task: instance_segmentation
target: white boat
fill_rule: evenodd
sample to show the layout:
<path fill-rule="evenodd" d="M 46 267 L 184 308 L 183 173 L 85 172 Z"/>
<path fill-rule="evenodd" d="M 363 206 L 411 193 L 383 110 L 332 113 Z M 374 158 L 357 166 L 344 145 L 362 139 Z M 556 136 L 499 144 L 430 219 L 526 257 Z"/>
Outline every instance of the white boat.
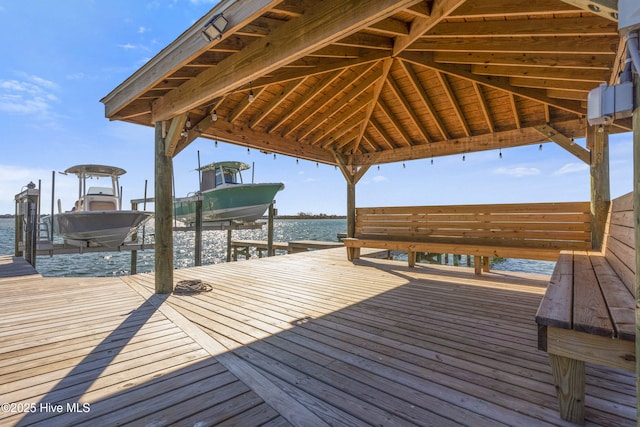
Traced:
<path fill-rule="evenodd" d="M 178 220 L 191 224 L 195 223 L 196 209 L 196 199 L 202 200 L 202 220 L 206 223 L 215 223 L 231 221 L 238 222 L 252 222 L 262 217 L 272 202 L 277 192 L 284 188 L 284 183 L 244 183 L 241 172 L 250 169 L 249 165 L 236 161 L 224 161 L 207 165 L 197 169 L 202 173 L 200 191 L 193 197 L 175 198 L 174 203 L 174 214 Z"/>
<path fill-rule="evenodd" d="M 123 244 L 126 239 L 141 226 L 154 216 L 151 212 L 132 210 L 122 210 L 122 196 L 118 178 L 127 171 L 117 167 L 90 164 L 74 166 L 66 170 L 63 174 L 75 174 L 79 180 L 79 187 L 78 198 L 70 211 L 62 212 L 60 200 L 58 200 L 58 214 L 54 215 L 53 227 L 55 233 L 64 238 L 66 243 L 82 246 L 102 246 L 108 248 L 115 248 Z M 108 186 L 88 185 L 96 182 L 101 178 L 105 178 L 109 181 Z"/>

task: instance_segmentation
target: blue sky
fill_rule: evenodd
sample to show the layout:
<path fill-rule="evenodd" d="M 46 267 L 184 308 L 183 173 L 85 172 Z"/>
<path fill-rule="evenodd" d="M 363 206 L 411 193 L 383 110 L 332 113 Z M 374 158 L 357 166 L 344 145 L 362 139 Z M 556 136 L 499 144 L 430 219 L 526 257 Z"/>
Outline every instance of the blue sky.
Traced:
<path fill-rule="evenodd" d="M 52 171 L 61 171 L 74 164 L 93 163 L 116 165 L 129 171 L 122 179 L 125 201 L 143 196 L 144 182 L 148 180 L 149 196 L 153 194 L 153 129 L 104 119 L 104 106 L 99 101 L 213 7 L 215 1 L 72 0 L 57 2 L 38 0 L 24 2 L 0 0 L 0 58 L 0 125 L 1 133 L 0 178 L 0 213 L 14 213 L 14 196 L 30 181 L 43 181 L 42 211 L 50 211 Z M 589 167 L 552 142 L 539 149 L 537 145 L 503 150 L 503 159 L 495 151 L 467 154 L 464 162 L 461 156 L 435 158 L 433 166 L 429 159 L 372 167 L 357 186 L 357 206 L 524 202 L 589 200 Z M 174 159 L 176 195 L 182 196 L 197 188 L 197 152 L 203 164 L 221 160 L 238 160 L 255 164 L 255 182 L 285 182 L 285 188 L 276 198 L 280 214 L 303 212 L 344 214 L 346 210 L 346 184 L 340 172 L 333 167 L 281 156 L 273 158 L 245 148 L 198 139 Z M 616 197 L 632 190 L 632 135 L 611 136 L 611 193 Z M 75 177 L 56 175 L 56 199 L 62 199 L 63 208 L 70 208 L 77 191 Z"/>

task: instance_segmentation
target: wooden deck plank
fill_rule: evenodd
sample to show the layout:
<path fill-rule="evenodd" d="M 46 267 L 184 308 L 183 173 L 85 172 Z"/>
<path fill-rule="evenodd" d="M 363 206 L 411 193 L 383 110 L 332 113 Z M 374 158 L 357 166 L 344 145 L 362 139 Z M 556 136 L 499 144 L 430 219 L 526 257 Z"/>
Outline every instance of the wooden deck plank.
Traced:
<path fill-rule="evenodd" d="M 537 350 L 536 310 L 549 277 L 496 271 L 479 277 L 470 268 L 419 265 L 412 270 L 400 261 L 361 258 L 355 265 L 344 258 L 344 249 L 338 248 L 250 261 L 175 270 L 175 281 L 198 279 L 212 285 L 212 291 L 191 295 L 153 296 L 154 274 L 104 279 L 39 279 L 21 293 L 19 282 L 2 282 L 17 301 L 5 304 L 10 320 L 0 321 L 0 395 L 20 401 L 91 402 L 91 413 L 59 414 L 0 414 L 0 424 L 52 423 L 82 425 L 108 423 L 194 425 L 199 422 L 222 425 L 367 425 L 570 425 L 559 418 L 552 380 L 545 353 Z M 619 370 L 587 365 L 587 421 L 592 425 L 635 425 L 635 376 Z M 48 298 L 51 303 L 50 318 L 42 314 Z M 15 322 L 24 322 L 17 332 L 10 332 Z M 22 332 L 28 338 L 22 344 L 18 338 Z"/>

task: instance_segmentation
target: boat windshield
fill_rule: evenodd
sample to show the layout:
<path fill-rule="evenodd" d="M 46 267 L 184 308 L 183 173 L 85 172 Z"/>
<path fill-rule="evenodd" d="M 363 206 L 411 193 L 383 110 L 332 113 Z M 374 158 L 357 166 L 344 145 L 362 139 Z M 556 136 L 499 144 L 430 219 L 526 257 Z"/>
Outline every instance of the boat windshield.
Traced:
<path fill-rule="evenodd" d="M 219 168 L 216 172 L 216 186 L 218 186 L 224 183 L 228 183 L 230 184 L 237 183 L 236 173 L 226 170 L 221 171 Z"/>
<path fill-rule="evenodd" d="M 113 189 L 109 187 L 90 187 L 87 191 L 87 195 L 102 195 L 113 196 Z"/>

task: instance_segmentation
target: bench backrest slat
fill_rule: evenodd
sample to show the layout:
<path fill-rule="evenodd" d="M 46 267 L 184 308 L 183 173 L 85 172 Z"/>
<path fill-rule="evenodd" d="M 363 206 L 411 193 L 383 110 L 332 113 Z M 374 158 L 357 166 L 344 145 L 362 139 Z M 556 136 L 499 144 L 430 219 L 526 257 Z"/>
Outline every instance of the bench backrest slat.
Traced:
<path fill-rule="evenodd" d="M 589 249 L 591 244 L 590 223 L 590 207 L 588 202 L 559 203 L 437 206 L 383 207 L 361 208 L 356 209 L 356 220 L 355 237 L 363 239 L 374 239 L 383 237 L 388 239 L 423 242 L 460 243 L 553 249 Z"/>
<path fill-rule="evenodd" d="M 633 193 L 629 193 L 612 201 L 611 204 L 610 213 L 606 229 L 603 250 L 605 257 L 611 266 L 632 294 L 635 295 L 635 244 L 633 220 Z"/>

